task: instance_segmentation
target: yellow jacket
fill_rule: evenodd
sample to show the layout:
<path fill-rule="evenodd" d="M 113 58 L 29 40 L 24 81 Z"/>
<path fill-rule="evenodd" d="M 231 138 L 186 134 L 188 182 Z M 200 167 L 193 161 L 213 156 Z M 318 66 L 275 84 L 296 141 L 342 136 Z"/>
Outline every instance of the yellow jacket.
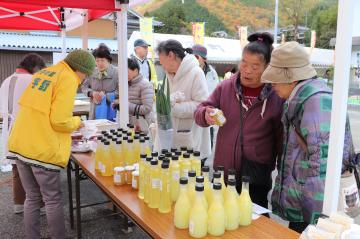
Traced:
<path fill-rule="evenodd" d="M 24 162 L 54 170 L 64 168 L 67 164 L 69 159 L 71 147 L 71 133 L 78 128 L 81 123 L 81 118 L 72 116 L 76 92 L 81 80 L 69 66 L 63 60 L 60 63 L 44 69 L 33 75 L 32 81 L 21 97 L 19 101 L 20 108 L 11 132 L 8 145 L 9 151 L 15 157 Z"/>

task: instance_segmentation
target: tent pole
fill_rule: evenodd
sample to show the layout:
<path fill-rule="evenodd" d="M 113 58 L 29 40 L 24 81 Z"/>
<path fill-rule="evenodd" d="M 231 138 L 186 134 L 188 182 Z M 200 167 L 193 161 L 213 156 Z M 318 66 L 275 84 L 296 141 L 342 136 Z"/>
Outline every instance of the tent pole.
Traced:
<path fill-rule="evenodd" d="M 66 56 L 66 30 L 64 29 L 61 30 L 62 47 L 62 58 L 64 59 Z"/>
<path fill-rule="evenodd" d="M 86 10 L 82 13 L 84 14 L 83 17 L 84 17 L 83 20 L 83 24 L 81 28 L 82 40 L 82 48 L 83 50 L 87 50 L 88 48 L 88 18 L 89 20 L 88 14 L 88 10 Z"/>
<path fill-rule="evenodd" d="M 323 213 L 329 215 L 333 212 L 337 212 L 339 193 L 342 162 L 345 127 L 347 111 L 347 105 L 350 69 L 352 38 L 353 20 L 354 13 L 353 8 L 356 0 L 349 0 L 347 1 L 339 1 L 338 10 L 337 32 L 335 54 L 336 55 L 335 64 L 333 94 L 331 118 L 329 147 L 327 165 L 324 196 Z"/>
<path fill-rule="evenodd" d="M 126 128 L 129 121 L 128 98 L 128 74 L 127 68 L 128 70 L 127 57 L 127 15 L 129 0 L 121 0 L 119 1 L 115 1 L 115 5 L 117 9 L 121 7 L 121 11 L 117 11 L 117 16 L 116 20 L 117 26 L 117 32 L 118 54 L 118 66 L 119 88 L 119 98 L 120 106 L 119 123 L 121 128 Z"/>

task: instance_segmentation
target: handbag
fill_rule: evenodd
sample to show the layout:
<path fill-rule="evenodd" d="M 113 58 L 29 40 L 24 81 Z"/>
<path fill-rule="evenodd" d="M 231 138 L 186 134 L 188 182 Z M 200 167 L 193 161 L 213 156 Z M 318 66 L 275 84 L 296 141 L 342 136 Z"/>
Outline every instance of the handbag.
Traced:
<path fill-rule="evenodd" d="M 139 111 L 140 109 L 140 105 L 136 105 L 134 112 L 135 113 L 131 116 L 130 117 L 129 122 L 130 120 L 130 124 L 134 125 L 136 131 L 140 131 L 146 133 L 148 133 L 149 129 L 149 124 L 147 120 L 146 121 L 145 116 L 141 115 L 140 115 Z"/>
<path fill-rule="evenodd" d="M 360 153 L 357 153 L 354 158 L 350 160 L 348 164 L 347 163 L 342 171 L 340 182 L 340 189 L 338 203 L 338 211 L 342 211 L 352 217 L 357 217 L 360 213 L 360 178 L 359 173 L 358 166 L 360 159 Z M 307 144 L 301 133 L 300 129 L 292 123 L 293 128 L 298 142 L 301 148 L 305 151 L 308 156 L 309 154 Z"/>

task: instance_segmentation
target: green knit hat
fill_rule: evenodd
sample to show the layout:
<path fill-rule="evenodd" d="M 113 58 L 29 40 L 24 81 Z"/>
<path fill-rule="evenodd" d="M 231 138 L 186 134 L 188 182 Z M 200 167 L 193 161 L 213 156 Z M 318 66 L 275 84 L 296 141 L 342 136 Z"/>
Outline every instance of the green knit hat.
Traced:
<path fill-rule="evenodd" d="M 90 53 L 84 50 L 74 50 L 68 54 L 64 60 L 67 64 L 75 70 L 77 70 L 87 75 L 88 76 L 92 74 L 96 65 L 94 56 Z"/>

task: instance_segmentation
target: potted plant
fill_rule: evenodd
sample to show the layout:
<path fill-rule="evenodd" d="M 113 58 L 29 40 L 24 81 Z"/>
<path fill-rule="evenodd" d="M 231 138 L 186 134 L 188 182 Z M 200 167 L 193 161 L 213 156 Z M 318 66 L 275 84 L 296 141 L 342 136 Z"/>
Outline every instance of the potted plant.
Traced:
<path fill-rule="evenodd" d="M 168 81 L 166 77 L 163 81 L 163 83 L 158 85 L 156 96 L 156 102 L 157 120 L 158 128 L 162 130 L 165 130 L 172 129 L 171 110 L 170 95 L 170 91 Z"/>

